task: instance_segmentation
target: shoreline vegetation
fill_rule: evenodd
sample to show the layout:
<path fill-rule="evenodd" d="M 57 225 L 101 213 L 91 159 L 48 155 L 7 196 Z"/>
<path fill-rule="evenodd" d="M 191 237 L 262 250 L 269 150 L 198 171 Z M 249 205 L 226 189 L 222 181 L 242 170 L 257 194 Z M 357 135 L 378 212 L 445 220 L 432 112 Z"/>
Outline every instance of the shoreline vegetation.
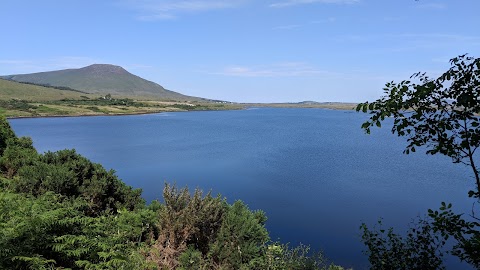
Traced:
<path fill-rule="evenodd" d="M 136 100 L 129 98 L 115 98 L 107 95 L 106 97 L 101 97 L 77 99 L 68 99 L 45 101 L 15 99 L 5 100 L 0 100 L 0 113 L 4 114 L 7 118 L 24 118 L 47 117 L 97 116 L 132 115 L 166 112 L 195 111 L 233 110 L 244 108 L 238 105 L 217 103 L 213 102 L 186 102 L 168 101 L 146 100 Z"/>
<path fill-rule="evenodd" d="M 48 117 L 73 117 L 96 116 L 114 116 L 137 115 L 150 114 L 166 112 L 210 111 L 227 110 L 240 110 L 253 107 L 272 108 L 311 108 L 345 110 L 353 110 L 357 104 L 353 103 L 327 102 L 310 102 L 288 103 L 243 103 L 221 102 L 214 101 L 210 102 L 195 102 L 173 101 L 147 100 L 136 100 L 129 98 L 115 98 L 108 96 L 106 97 L 101 97 L 77 99 L 66 99 L 50 101 L 41 101 L 16 99 L 4 100 L 0 99 L 0 113 L 9 119 Z"/>

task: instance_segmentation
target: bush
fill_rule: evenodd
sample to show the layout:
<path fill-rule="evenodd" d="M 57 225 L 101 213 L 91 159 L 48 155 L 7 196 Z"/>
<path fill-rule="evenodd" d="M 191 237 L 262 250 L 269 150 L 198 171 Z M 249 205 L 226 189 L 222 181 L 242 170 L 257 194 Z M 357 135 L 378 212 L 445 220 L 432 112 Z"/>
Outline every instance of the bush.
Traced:
<path fill-rule="evenodd" d="M 126 185 L 119 179 L 115 176 L 114 171 L 106 171 L 101 165 L 93 163 L 87 159 L 78 154 L 73 150 L 64 150 L 56 152 L 48 152 L 43 155 L 36 155 L 33 149 L 23 148 L 16 146 L 8 146 L 4 156 L 0 159 L 3 166 L 8 170 L 7 175 L 11 176 L 15 172 L 17 176 L 12 183 L 12 188 L 17 192 L 25 193 L 37 196 L 49 191 L 71 198 L 81 197 L 86 199 L 89 203 L 88 212 L 89 215 L 99 215 L 105 212 L 116 212 L 117 209 L 125 208 L 131 210 L 138 206 L 144 204 L 141 194 L 141 190 L 132 188 Z"/>
<path fill-rule="evenodd" d="M 31 139 L 23 137 L 21 138 L 12 138 L 8 139 L 6 148 L 4 149 L 3 154 L 0 158 L 0 170 L 4 173 L 7 178 L 11 178 L 17 174 L 18 170 L 23 167 L 31 165 L 35 163 L 38 159 L 38 153 L 33 147 Z"/>
<path fill-rule="evenodd" d="M 163 193 L 165 204 L 158 210 L 158 216 L 160 233 L 148 256 L 150 261 L 155 262 L 159 267 L 176 268 L 179 264 L 179 256 L 187 250 L 189 245 L 199 251 L 204 257 L 209 250 L 210 244 L 214 242 L 222 221 L 226 208 L 226 202 L 219 197 L 212 197 L 209 192 L 205 197 L 198 188 L 192 196 L 187 188 L 180 190 L 173 186 L 166 184 Z"/>
<path fill-rule="evenodd" d="M 266 219 L 264 212 L 260 211 L 251 212 L 244 203 L 240 201 L 236 201 L 233 205 L 229 206 L 221 226 L 216 240 L 211 247 L 209 257 L 214 265 L 218 265 L 220 268 L 233 269 L 240 269 L 243 267 L 250 269 L 258 269 L 263 263 L 264 258 L 259 254 L 263 254 L 263 249 L 266 243 L 269 239 L 268 233 L 264 226 Z"/>

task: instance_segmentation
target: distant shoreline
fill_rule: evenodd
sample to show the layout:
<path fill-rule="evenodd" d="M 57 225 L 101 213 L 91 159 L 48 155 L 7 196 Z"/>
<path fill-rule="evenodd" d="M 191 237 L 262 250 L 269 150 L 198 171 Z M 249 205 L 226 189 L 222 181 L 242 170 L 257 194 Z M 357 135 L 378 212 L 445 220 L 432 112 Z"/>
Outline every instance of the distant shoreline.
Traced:
<path fill-rule="evenodd" d="M 354 110 L 358 103 L 336 102 L 305 102 L 301 103 L 238 103 L 244 106 L 253 107 L 259 107 L 280 108 L 321 108 L 325 109 L 346 110 Z"/>
<path fill-rule="evenodd" d="M 143 115 L 173 112 L 188 112 L 186 111 L 160 111 L 156 112 L 141 112 L 135 113 L 115 114 L 88 114 L 68 115 L 49 115 L 29 116 L 17 116 L 5 117 L 8 119 L 19 119 L 40 118 L 60 118 L 81 117 L 90 117 L 111 116 L 124 116 Z"/>
<path fill-rule="evenodd" d="M 292 103 L 237 103 L 241 108 L 234 107 L 230 108 L 221 109 L 199 110 L 189 110 L 167 111 L 136 112 L 122 113 L 109 113 L 111 114 L 100 113 L 68 115 L 54 115 L 22 116 L 9 116 L 5 118 L 10 119 L 19 119 L 42 118 L 56 118 L 79 117 L 96 117 L 105 116 L 109 117 L 118 116 L 123 116 L 146 115 L 163 113 L 176 112 L 188 112 L 211 111 L 221 111 L 238 110 L 242 110 L 250 108 L 298 108 L 321 109 L 344 110 L 354 110 L 356 103 L 345 103 L 327 102 L 325 103 L 314 103 L 310 104 Z"/>
<path fill-rule="evenodd" d="M 90 117 L 109 116 L 107 117 L 114 116 L 125 116 L 144 115 L 157 114 L 162 113 L 185 112 L 190 112 L 213 111 L 220 111 L 235 110 L 239 110 L 236 108 L 228 108 L 224 109 L 219 109 L 197 110 L 169 110 L 171 111 L 166 110 L 160 111 L 140 112 L 118 113 L 111 113 L 107 114 L 103 113 L 94 114 L 96 113 L 88 114 L 65 115 L 49 115 L 27 116 L 11 116 L 5 118 L 9 119 L 16 119 L 39 118 L 56 118 L 79 117 Z M 246 108 L 242 108 L 240 109 L 244 109 Z"/>

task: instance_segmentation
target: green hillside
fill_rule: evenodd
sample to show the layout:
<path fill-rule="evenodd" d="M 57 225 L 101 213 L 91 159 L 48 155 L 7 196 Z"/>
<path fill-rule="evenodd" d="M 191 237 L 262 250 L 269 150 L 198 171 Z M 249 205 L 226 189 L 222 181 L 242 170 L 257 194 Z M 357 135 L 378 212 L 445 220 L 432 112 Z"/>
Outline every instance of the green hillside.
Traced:
<path fill-rule="evenodd" d="M 31 117 L 54 116 L 106 115 L 113 115 L 136 114 L 179 111 L 239 109 L 243 107 L 239 105 L 208 102 L 206 100 L 196 101 L 174 101 L 150 100 L 134 100 L 130 98 L 106 96 L 99 94 L 90 94 L 77 91 L 56 89 L 52 87 L 47 87 L 0 79 L 0 113 L 8 117 Z"/>
<path fill-rule="evenodd" d="M 123 68 L 119 66 L 104 64 L 95 64 L 89 66 L 77 69 L 70 69 L 46 72 L 27 74 L 2 76 L 3 78 L 14 81 L 56 86 L 62 86 L 91 93 L 104 95 L 109 94 L 126 97 L 140 97 L 182 101 L 189 100 L 202 100 L 199 98 L 187 96 L 173 91 L 167 90 L 160 85 L 156 83 L 149 81 L 130 73 Z"/>
<path fill-rule="evenodd" d="M 86 94 L 79 92 L 74 91 L 62 90 L 46 87 L 35 85 L 21 83 L 0 79 L 0 100 L 23 99 L 21 100 L 40 101 L 48 101 L 66 99 L 81 99 L 81 96 L 85 96 Z"/>

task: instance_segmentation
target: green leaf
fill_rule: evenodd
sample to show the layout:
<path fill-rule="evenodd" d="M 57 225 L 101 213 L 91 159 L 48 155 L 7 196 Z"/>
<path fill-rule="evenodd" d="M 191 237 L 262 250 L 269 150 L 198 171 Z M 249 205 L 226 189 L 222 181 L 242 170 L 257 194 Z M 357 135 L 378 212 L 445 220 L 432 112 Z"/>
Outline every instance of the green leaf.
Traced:
<path fill-rule="evenodd" d="M 359 103 L 356 107 L 356 110 L 358 113 L 361 109 L 363 105 L 363 103 Z"/>

